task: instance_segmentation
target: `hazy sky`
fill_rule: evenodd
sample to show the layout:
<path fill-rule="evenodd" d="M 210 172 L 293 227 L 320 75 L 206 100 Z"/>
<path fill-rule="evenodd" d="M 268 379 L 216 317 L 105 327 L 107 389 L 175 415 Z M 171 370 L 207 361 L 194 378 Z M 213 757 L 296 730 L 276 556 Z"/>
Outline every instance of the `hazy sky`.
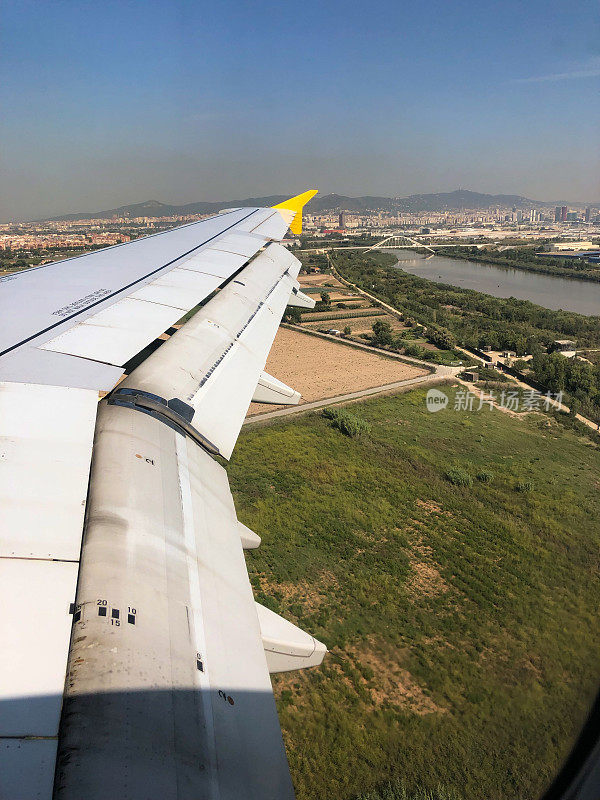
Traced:
<path fill-rule="evenodd" d="M 463 188 L 492 192 L 519 193 L 538 199 L 600 200 L 600 6 L 596 1 L 434 0 L 423 4 L 403 0 L 270 2 L 147 0 L 136 2 L 101 0 L 3 0 L 0 13 L 1 219 L 29 218 L 80 210 L 98 210 L 149 199 L 178 203 L 295 192 L 314 186 L 327 193 L 396 195 Z"/>

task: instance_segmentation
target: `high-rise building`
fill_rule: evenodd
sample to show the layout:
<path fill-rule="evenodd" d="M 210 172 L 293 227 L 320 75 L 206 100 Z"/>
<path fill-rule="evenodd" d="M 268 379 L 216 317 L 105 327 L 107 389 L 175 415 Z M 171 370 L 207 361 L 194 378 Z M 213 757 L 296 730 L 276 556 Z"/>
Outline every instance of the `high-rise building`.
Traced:
<path fill-rule="evenodd" d="M 588 223 L 590 222 L 591 216 L 591 207 L 586 207 L 585 212 L 585 222 Z"/>
<path fill-rule="evenodd" d="M 346 219 L 346 213 L 345 211 L 341 211 L 339 215 L 339 228 L 346 228 L 346 224 L 347 220 Z"/>
<path fill-rule="evenodd" d="M 567 219 L 568 209 L 566 206 L 562 206 L 564 207 L 561 207 L 561 221 L 566 221 Z"/>
<path fill-rule="evenodd" d="M 561 220 L 561 207 L 557 206 L 555 209 L 554 221 L 556 222 L 560 222 Z"/>

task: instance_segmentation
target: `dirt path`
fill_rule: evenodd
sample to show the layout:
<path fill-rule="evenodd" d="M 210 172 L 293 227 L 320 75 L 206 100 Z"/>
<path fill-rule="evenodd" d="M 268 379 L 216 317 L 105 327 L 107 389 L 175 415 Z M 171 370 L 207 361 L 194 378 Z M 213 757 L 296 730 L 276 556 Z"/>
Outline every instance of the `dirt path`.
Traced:
<path fill-rule="evenodd" d="M 397 315 L 401 315 L 401 312 L 372 295 L 346 280 L 340 275 L 330 261 L 331 268 L 333 273 L 343 285 L 354 289 L 363 295 L 377 301 L 384 308 Z M 600 433 L 600 425 L 584 417 L 580 414 L 576 414 L 575 418 L 582 423 L 595 432 Z M 532 387 L 513 376 L 507 375 L 511 382 L 525 389 L 530 389 Z M 569 407 L 551 399 L 551 404 L 559 410 L 570 411 Z M 478 358 L 478 357 L 459 347 L 455 348 L 473 358 Z M 478 360 L 484 365 L 483 358 Z"/>
<path fill-rule="evenodd" d="M 600 433 L 600 424 L 594 422 L 578 413 L 574 417 L 593 431 Z M 507 373 L 503 373 L 509 380 L 513 384 L 527 390 L 533 389 L 530 385 Z M 557 409 L 569 413 L 570 409 L 567 405 L 558 402 L 552 398 L 548 398 L 548 402 Z M 474 359 L 478 359 L 483 366 L 489 366 L 486 362 L 475 354 L 469 352 L 469 351 L 457 346 L 457 349 Z M 468 388 L 473 386 L 460 381 Z M 547 398 L 544 394 L 544 400 Z"/>
<path fill-rule="evenodd" d="M 267 421 L 292 414 L 299 413 L 335 404 L 350 402 L 378 394 L 388 394 L 404 391 L 417 386 L 429 386 L 447 382 L 448 378 L 442 375 L 428 374 L 389 384 L 383 385 L 303 404 L 298 406 L 280 407 L 270 406 L 276 410 L 259 413 L 247 417 L 243 424 L 248 425 Z"/>

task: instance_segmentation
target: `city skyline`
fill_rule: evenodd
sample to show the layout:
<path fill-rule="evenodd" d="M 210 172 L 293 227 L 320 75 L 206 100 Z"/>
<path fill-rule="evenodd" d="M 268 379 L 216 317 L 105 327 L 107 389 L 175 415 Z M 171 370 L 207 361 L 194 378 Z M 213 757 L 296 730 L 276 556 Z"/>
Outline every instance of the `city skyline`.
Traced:
<path fill-rule="evenodd" d="M 541 207 L 551 216 L 552 208 L 558 209 L 562 203 L 567 203 L 568 211 L 600 208 L 600 201 L 586 200 L 544 200 L 528 198 L 521 195 L 486 194 L 464 189 L 459 189 L 452 192 L 417 194 L 407 196 L 379 197 L 371 195 L 350 197 L 333 193 L 327 194 L 319 193 L 319 208 L 307 207 L 308 214 L 373 214 L 376 210 L 373 202 L 361 210 L 352 207 L 352 201 L 369 201 L 382 200 L 391 205 L 396 204 L 396 213 L 406 214 L 449 213 L 478 213 L 510 208 Z M 79 209 L 52 216 L 26 219 L 0 219 L 0 225 L 101 218 L 118 217 L 132 218 L 141 217 L 157 218 L 170 217 L 197 217 L 216 212 L 227 204 L 244 205 L 274 202 L 286 196 L 285 192 L 278 195 L 242 199 L 204 200 L 187 204 L 172 204 L 152 199 L 136 203 L 122 205 L 109 209 Z M 472 195 L 478 199 L 478 204 L 467 202 L 445 206 L 440 200 L 439 205 L 426 205 L 436 198 L 444 198 L 462 194 Z M 420 208 L 402 206 L 415 198 L 422 199 L 425 204 Z M 390 213 L 390 209 L 381 208 L 386 213 Z M 486 204 L 483 198 L 490 198 Z M 514 204 L 517 199 L 523 202 Z M 331 197 L 332 203 L 327 202 Z"/>
<path fill-rule="evenodd" d="M 560 2 L 490 5 L 430 3 L 426 13 L 385 0 L 365 11 L 337 1 L 322 5 L 309 1 L 300 8 L 267 2 L 252 10 L 234 0 L 216 6 L 158 0 L 146 3 L 61 4 L 5 3 L 3 17 L 0 100 L 4 108 L 1 219 L 33 219 L 90 209 L 111 208 L 155 197 L 173 204 L 300 191 L 313 183 L 327 194 L 399 196 L 471 186 L 482 192 L 520 193 L 535 200 L 595 203 L 600 195 L 597 91 L 600 80 L 599 21 L 595 3 L 581 2 L 576 16 Z"/>

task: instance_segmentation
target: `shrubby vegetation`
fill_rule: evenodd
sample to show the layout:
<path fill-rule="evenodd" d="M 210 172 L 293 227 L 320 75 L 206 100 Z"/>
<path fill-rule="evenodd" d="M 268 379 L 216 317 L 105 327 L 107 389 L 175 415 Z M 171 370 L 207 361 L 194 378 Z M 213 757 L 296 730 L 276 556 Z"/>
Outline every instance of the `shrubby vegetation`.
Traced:
<path fill-rule="evenodd" d="M 494 475 L 491 471 L 487 470 L 481 470 L 476 474 L 476 479 L 484 483 L 489 483 L 494 480 Z"/>
<path fill-rule="evenodd" d="M 458 486 L 471 487 L 473 482 L 471 476 L 463 469 L 454 467 L 448 469 L 445 473 L 445 477 L 451 483 Z"/>
<path fill-rule="evenodd" d="M 518 480 L 515 486 L 515 491 L 524 493 L 533 490 L 533 483 L 528 480 Z"/>
<path fill-rule="evenodd" d="M 485 382 L 491 382 L 495 383 L 498 382 L 505 383 L 509 381 L 509 380 L 506 374 L 500 372 L 494 368 L 482 366 L 477 369 L 479 380 Z"/>
<path fill-rule="evenodd" d="M 322 416 L 331 421 L 331 426 L 337 429 L 345 435 L 351 437 L 356 437 L 370 433 L 370 426 L 366 421 L 342 408 L 330 408 L 323 409 Z"/>
<path fill-rule="evenodd" d="M 356 796 L 355 800 L 461 800 L 461 796 L 455 791 L 439 786 L 435 789 L 431 790 L 423 788 L 419 788 L 413 791 L 409 791 L 401 780 L 397 780 L 385 784 L 378 788 Z"/>
<path fill-rule="evenodd" d="M 359 253 L 337 252 L 335 258 L 336 267 L 345 278 L 375 294 L 427 328 L 427 337 L 448 336 L 459 345 L 478 348 L 490 347 L 495 350 L 513 350 L 517 355 L 534 354 L 530 365 L 532 377 L 553 392 L 566 391 L 565 403 L 573 396 L 579 401 L 581 413 L 595 420 L 600 420 L 600 361 L 594 364 L 568 359 L 557 353 L 546 353 L 556 339 L 569 338 L 576 340 L 578 348 L 600 348 L 600 317 L 547 309 L 524 300 L 497 298 L 471 290 L 435 283 L 390 267 L 395 257 L 382 253 L 378 255 L 388 258 L 387 266 L 373 262 Z M 423 358 L 423 349 L 410 345 L 405 352 Z"/>
<path fill-rule="evenodd" d="M 299 324 L 301 321 L 302 313 L 300 307 L 291 306 L 287 306 L 284 312 L 282 320 L 284 322 L 294 324 Z"/>
<path fill-rule="evenodd" d="M 352 413 L 371 422 L 370 436 L 346 438 L 317 412 L 243 431 L 228 469 L 239 518 L 263 537 L 261 548 L 246 555 L 255 597 L 326 643 L 330 651 L 320 668 L 272 676 L 282 726 L 298 800 L 346 800 L 375 791 L 403 791 L 392 782 L 400 778 L 409 798 L 442 785 L 463 800 L 538 800 L 573 741 L 597 687 L 600 639 L 594 635 L 600 594 L 598 575 L 600 540 L 599 449 L 546 414 L 511 416 L 486 408 L 468 413 L 453 412 L 454 389 L 446 410 L 427 414 L 424 389 L 351 405 Z M 493 471 L 494 481 L 473 480 L 471 488 L 459 488 L 443 477 L 450 464 L 473 476 Z M 523 495 L 514 489 L 518 481 L 531 481 L 536 490 Z"/>

